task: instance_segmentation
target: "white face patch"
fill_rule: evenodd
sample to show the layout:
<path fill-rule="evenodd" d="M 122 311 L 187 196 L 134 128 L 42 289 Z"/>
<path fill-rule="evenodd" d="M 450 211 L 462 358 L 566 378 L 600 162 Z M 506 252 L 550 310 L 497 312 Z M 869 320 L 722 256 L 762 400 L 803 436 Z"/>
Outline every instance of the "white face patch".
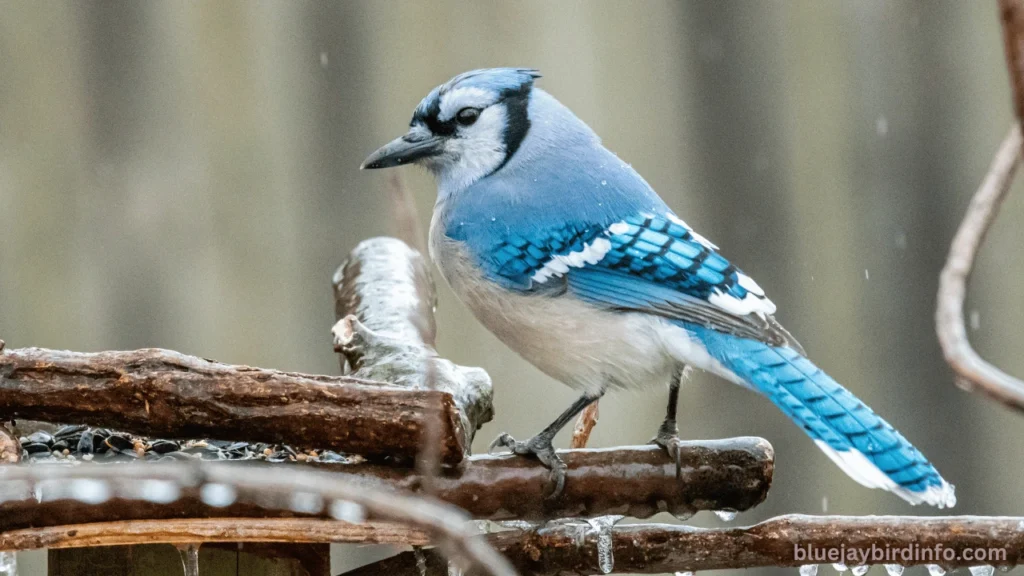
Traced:
<path fill-rule="evenodd" d="M 504 104 L 495 104 L 483 110 L 475 123 L 469 126 L 457 126 L 456 134 L 446 140 L 444 153 L 425 160 L 426 166 L 437 174 L 440 191 L 449 193 L 461 190 L 494 171 L 504 162 L 506 155 L 504 136 L 507 123 L 507 111 Z"/>
<path fill-rule="evenodd" d="M 462 109 L 467 107 L 483 109 L 496 102 L 497 96 L 494 92 L 476 87 L 462 87 L 443 94 L 440 98 L 438 120 L 444 122 L 452 118 Z"/>
<path fill-rule="evenodd" d="M 553 276 L 560 277 L 569 271 L 570 267 L 580 268 L 588 264 L 592 265 L 597 263 L 611 250 L 611 243 L 607 238 L 596 238 L 589 244 L 585 243 L 582 249 L 565 255 L 556 255 L 532 276 L 532 280 L 539 284 L 543 283 Z"/>

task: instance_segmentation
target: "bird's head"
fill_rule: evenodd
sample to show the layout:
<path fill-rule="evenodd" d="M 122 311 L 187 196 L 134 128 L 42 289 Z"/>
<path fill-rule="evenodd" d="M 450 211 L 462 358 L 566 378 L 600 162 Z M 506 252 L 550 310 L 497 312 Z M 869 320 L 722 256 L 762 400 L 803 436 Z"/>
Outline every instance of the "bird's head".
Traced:
<path fill-rule="evenodd" d="M 530 128 L 528 109 L 533 81 L 541 76 L 536 70 L 517 68 L 494 68 L 466 72 L 433 89 L 415 109 L 408 133 L 386 144 L 369 156 L 362 165 L 363 169 L 387 168 L 408 164 L 422 165 L 443 179 L 471 182 L 488 175 L 501 168 L 515 153 Z"/>

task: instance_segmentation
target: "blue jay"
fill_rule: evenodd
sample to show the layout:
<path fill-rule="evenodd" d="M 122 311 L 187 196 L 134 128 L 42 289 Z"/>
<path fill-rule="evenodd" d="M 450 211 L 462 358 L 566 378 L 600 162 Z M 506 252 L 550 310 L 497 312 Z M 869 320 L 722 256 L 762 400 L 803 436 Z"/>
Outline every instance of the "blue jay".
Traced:
<path fill-rule="evenodd" d="M 795 422 L 835 464 L 862 486 L 887 490 L 915 505 L 954 506 L 954 489 L 900 433 L 808 359 L 802 347 L 774 318 L 776 308 L 758 284 L 717 252 L 717 247 L 676 215 L 637 172 L 607 149 L 591 129 L 551 95 L 533 85 L 540 73 L 531 69 L 499 68 L 465 72 L 432 90 L 416 107 L 407 133 L 370 154 L 361 168 L 374 169 L 410 164 L 425 166 L 437 179 L 438 193 L 430 230 L 430 253 L 446 281 L 484 326 L 544 373 L 582 392 L 582 396 L 542 432 L 523 442 L 503 433 L 494 444 L 537 458 L 552 470 L 553 497 L 562 491 L 565 467 L 551 445 L 556 432 L 609 389 L 669 383 L 668 411 L 654 441 L 677 457 L 676 408 L 683 366 L 697 367 L 764 395 Z"/>

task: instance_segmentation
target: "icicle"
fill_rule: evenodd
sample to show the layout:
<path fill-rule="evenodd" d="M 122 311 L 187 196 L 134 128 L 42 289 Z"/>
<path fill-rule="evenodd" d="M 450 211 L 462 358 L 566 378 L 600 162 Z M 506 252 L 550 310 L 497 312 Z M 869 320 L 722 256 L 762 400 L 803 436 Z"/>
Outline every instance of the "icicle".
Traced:
<path fill-rule="evenodd" d="M 419 575 L 422 576 L 427 576 L 427 566 L 426 559 L 422 547 L 418 546 L 413 546 L 413 551 Z"/>
<path fill-rule="evenodd" d="M 983 565 L 979 566 L 972 566 L 968 568 L 972 576 L 993 576 L 995 570 L 994 566 L 988 565 Z"/>
<path fill-rule="evenodd" d="M 888 575 L 889 576 L 902 576 L 904 569 L 903 565 L 895 564 L 885 564 L 884 567 Z"/>
<path fill-rule="evenodd" d="M 799 567 L 799 572 L 800 576 L 816 576 L 818 571 L 818 565 L 814 564 L 809 565 L 804 565 Z"/>
<path fill-rule="evenodd" d="M 178 549 L 183 566 L 184 576 L 199 576 L 199 568 L 198 545 L 194 544 L 190 544 L 185 547 L 179 546 Z"/>
<path fill-rule="evenodd" d="M 613 544 L 611 528 L 624 517 L 620 515 L 613 515 L 599 517 L 587 520 L 591 527 L 591 532 L 597 532 L 597 545 L 598 561 L 599 567 L 603 574 L 610 574 L 614 568 Z"/>
<path fill-rule="evenodd" d="M 834 562 L 833 567 L 836 571 L 841 573 L 847 571 L 847 568 L 848 569 L 846 565 L 842 563 L 835 563 Z"/>
<path fill-rule="evenodd" d="M 690 519 L 694 516 L 694 512 L 690 511 L 684 511 L 682 512 L 673 512 L 672 514 L 678 521 L 684 522 Z"/>
<path fill-rule="evenodd" d="M 724 522 L 730 522 L 736 518 L 737 512 L 733 510 L 716 510 L 714 512 L 717 517 Z"/>
<path fill-rule="evenodd" d="M 12 551 L 0 551 L 0 576 L 17 576 L 17 564 L 16 553 Z"/>
<path fill-rule="evenodd" d="M 930 576 L 944 576 L 946 572 L 943 568 L 937 565 L 933 564 L 926 565 Z"/>
<path fill-rule="evenodd" d="M 863 576 L 870 569 L 870 565 L 859 565 L 851 568 L 851 573 L 855 576 Z"/>

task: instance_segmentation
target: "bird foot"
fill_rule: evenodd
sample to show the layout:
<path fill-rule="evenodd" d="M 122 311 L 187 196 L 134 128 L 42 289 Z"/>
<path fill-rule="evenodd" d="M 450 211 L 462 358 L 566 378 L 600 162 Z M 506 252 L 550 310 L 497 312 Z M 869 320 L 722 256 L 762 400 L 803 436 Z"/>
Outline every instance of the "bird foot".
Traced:
<path fill-rule="evenodd" d="M 535 457 L 550 470 L 549 481 L 550 489 L 546 499 L 553 500 L 560 496 L 564 488 L 566 473 L 566 465 L 556 453 L 552 445 L 551 439 L 540 435 L 531 438 L 525 441 L 519 441 L 506 433 L 502 433 L 490 445 L 488 452 L 493 454 L 496 448 L 502 447 L 507 448 L 516 455 Z"/>
<path fill-rule="evenodd" d="M 682 442 L 678 435 L 678 429 L 674 420 L 670 419 L 666 419 L 660 427 L 657 434 L 649 443 L 661 446 L 675 462 L 677 480 L 681 479 L 681 455 L 680 451 Z"/>

